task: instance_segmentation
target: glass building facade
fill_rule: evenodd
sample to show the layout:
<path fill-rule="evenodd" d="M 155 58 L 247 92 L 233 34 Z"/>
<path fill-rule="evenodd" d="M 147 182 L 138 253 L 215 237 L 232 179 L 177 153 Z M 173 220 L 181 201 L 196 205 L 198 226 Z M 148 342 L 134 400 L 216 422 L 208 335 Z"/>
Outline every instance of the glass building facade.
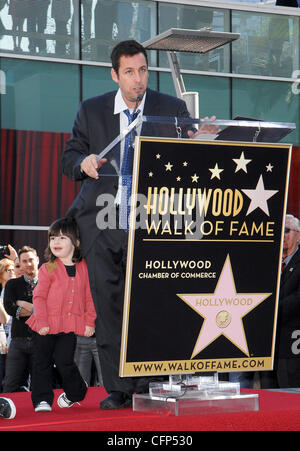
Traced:
<path fill-rule="evenodd" d="M 35 228 L 36 247 L 42 246 L 45 234 L 39 227 L 45 228 L 59 216 L 64 214 L 79 187 L 61 175 L 60 158 L 66 140 L 71 132 L 75 115 L 81 101 L 117 88 L 110 75 L 110 52 L 118 41 L 131 38 L 143 42 L 170 28 L 198 29 L 208 27 L 215 31 L 240 33 L 240 38 L 231 44 L 216 49 L 204 55 L 196 54 L 178 53 L 178 59 L 187 91 L 199 92 L 199 117 L 215 115 L 220 119 L 233 119 L 236 115 L 270 121 L 295 123 L 297 128 L 282 141 L 292 143 L 294 147 L 290 187 L 289 212 L 299 216 L 298 158 L 299 134 L 299 35 L 300 8 L 275 7 L 275 1 L 232 1 L 160 0 L 11 0 L 0 2 L 0 102 L 1 155 L 0 170 L 1 193 L 0 198 L 0 244 L 10 242 L 17 247 L 32 239 L 32 230 L 17 230 L 16 226 Z M 150 87 L 174 95 L 175 91 L 166 52 L 149 51 Z"/>

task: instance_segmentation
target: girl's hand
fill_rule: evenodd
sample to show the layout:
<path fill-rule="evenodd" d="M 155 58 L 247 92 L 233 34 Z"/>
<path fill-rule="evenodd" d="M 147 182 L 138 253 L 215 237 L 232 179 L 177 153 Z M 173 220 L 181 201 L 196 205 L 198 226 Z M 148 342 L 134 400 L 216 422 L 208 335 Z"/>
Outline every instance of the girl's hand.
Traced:
<path fill-rule="evenodd" d="M 48 327 L 45 327 L 41 328 L 38 332 L 39 335 L 47 335 L 49 332 L 50 328 Z"/>
<path fill-rule="evenodd" d="M 95 328 L 89 326 L 85 326 L 85 330 L 84 335 L 86 337 L 90 337 L 94 334 L 95 330 Z"/>

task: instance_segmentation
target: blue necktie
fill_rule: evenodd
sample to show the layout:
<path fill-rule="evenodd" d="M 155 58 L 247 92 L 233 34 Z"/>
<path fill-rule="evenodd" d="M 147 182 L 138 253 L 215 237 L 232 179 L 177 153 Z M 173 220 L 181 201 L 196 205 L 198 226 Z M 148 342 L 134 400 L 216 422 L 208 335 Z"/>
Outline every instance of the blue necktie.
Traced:
<path fill-rule="evenodd" d="M 134 153 L 132 132 L 129 132 L 125 137 L 123 158 L 121 167 L 122 187 L 121 195 L 120 214 L 120 226 L 128 233 L 128 221 L 130 210 L 129 200 L 131 195 L 132 179 L 133 159 Z M 128 118 L 128 126 L 135 120 L 138 115 L 140 111 L 138 110 L 132 115 L 128 109 L 124 111 Z"/>

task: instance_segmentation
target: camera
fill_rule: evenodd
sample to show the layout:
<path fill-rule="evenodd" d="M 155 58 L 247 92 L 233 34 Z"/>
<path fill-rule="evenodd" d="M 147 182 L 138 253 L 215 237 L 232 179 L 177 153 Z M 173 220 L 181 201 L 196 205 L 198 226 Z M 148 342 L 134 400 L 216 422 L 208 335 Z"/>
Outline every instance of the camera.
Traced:
<path fill-rule="evenodd" d="M 8 246 L 4 245 L 0 245 L 0 259 L 5 258 L 5 255 L 9 255 L 10 253 Z"/>

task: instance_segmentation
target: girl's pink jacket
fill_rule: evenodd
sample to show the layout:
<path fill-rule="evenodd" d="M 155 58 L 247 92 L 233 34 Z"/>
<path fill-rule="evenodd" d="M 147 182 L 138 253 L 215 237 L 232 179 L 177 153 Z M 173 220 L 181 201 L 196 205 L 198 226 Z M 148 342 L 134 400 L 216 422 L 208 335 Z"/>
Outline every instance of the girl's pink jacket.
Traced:
<path fill-rule="evenodd" d="M 33 292 L 33 304 L 34 308 L 33 313 L 26 322 L 32 330 L 37 332 L 43 327 L 50 327 L 50 334 L 66 333 L 73 332 L 78 335 L 84 335 L 85 326 L 95 327 L 96 314 L 91 294 L 88 275 L 87 266 L 84 260 L 76 264 L 76 273 L 75 277 L 69 277 L 63 264 L 59 258 L 54 261 L 43 264 L 39 270 L 38 283 Z"/>

